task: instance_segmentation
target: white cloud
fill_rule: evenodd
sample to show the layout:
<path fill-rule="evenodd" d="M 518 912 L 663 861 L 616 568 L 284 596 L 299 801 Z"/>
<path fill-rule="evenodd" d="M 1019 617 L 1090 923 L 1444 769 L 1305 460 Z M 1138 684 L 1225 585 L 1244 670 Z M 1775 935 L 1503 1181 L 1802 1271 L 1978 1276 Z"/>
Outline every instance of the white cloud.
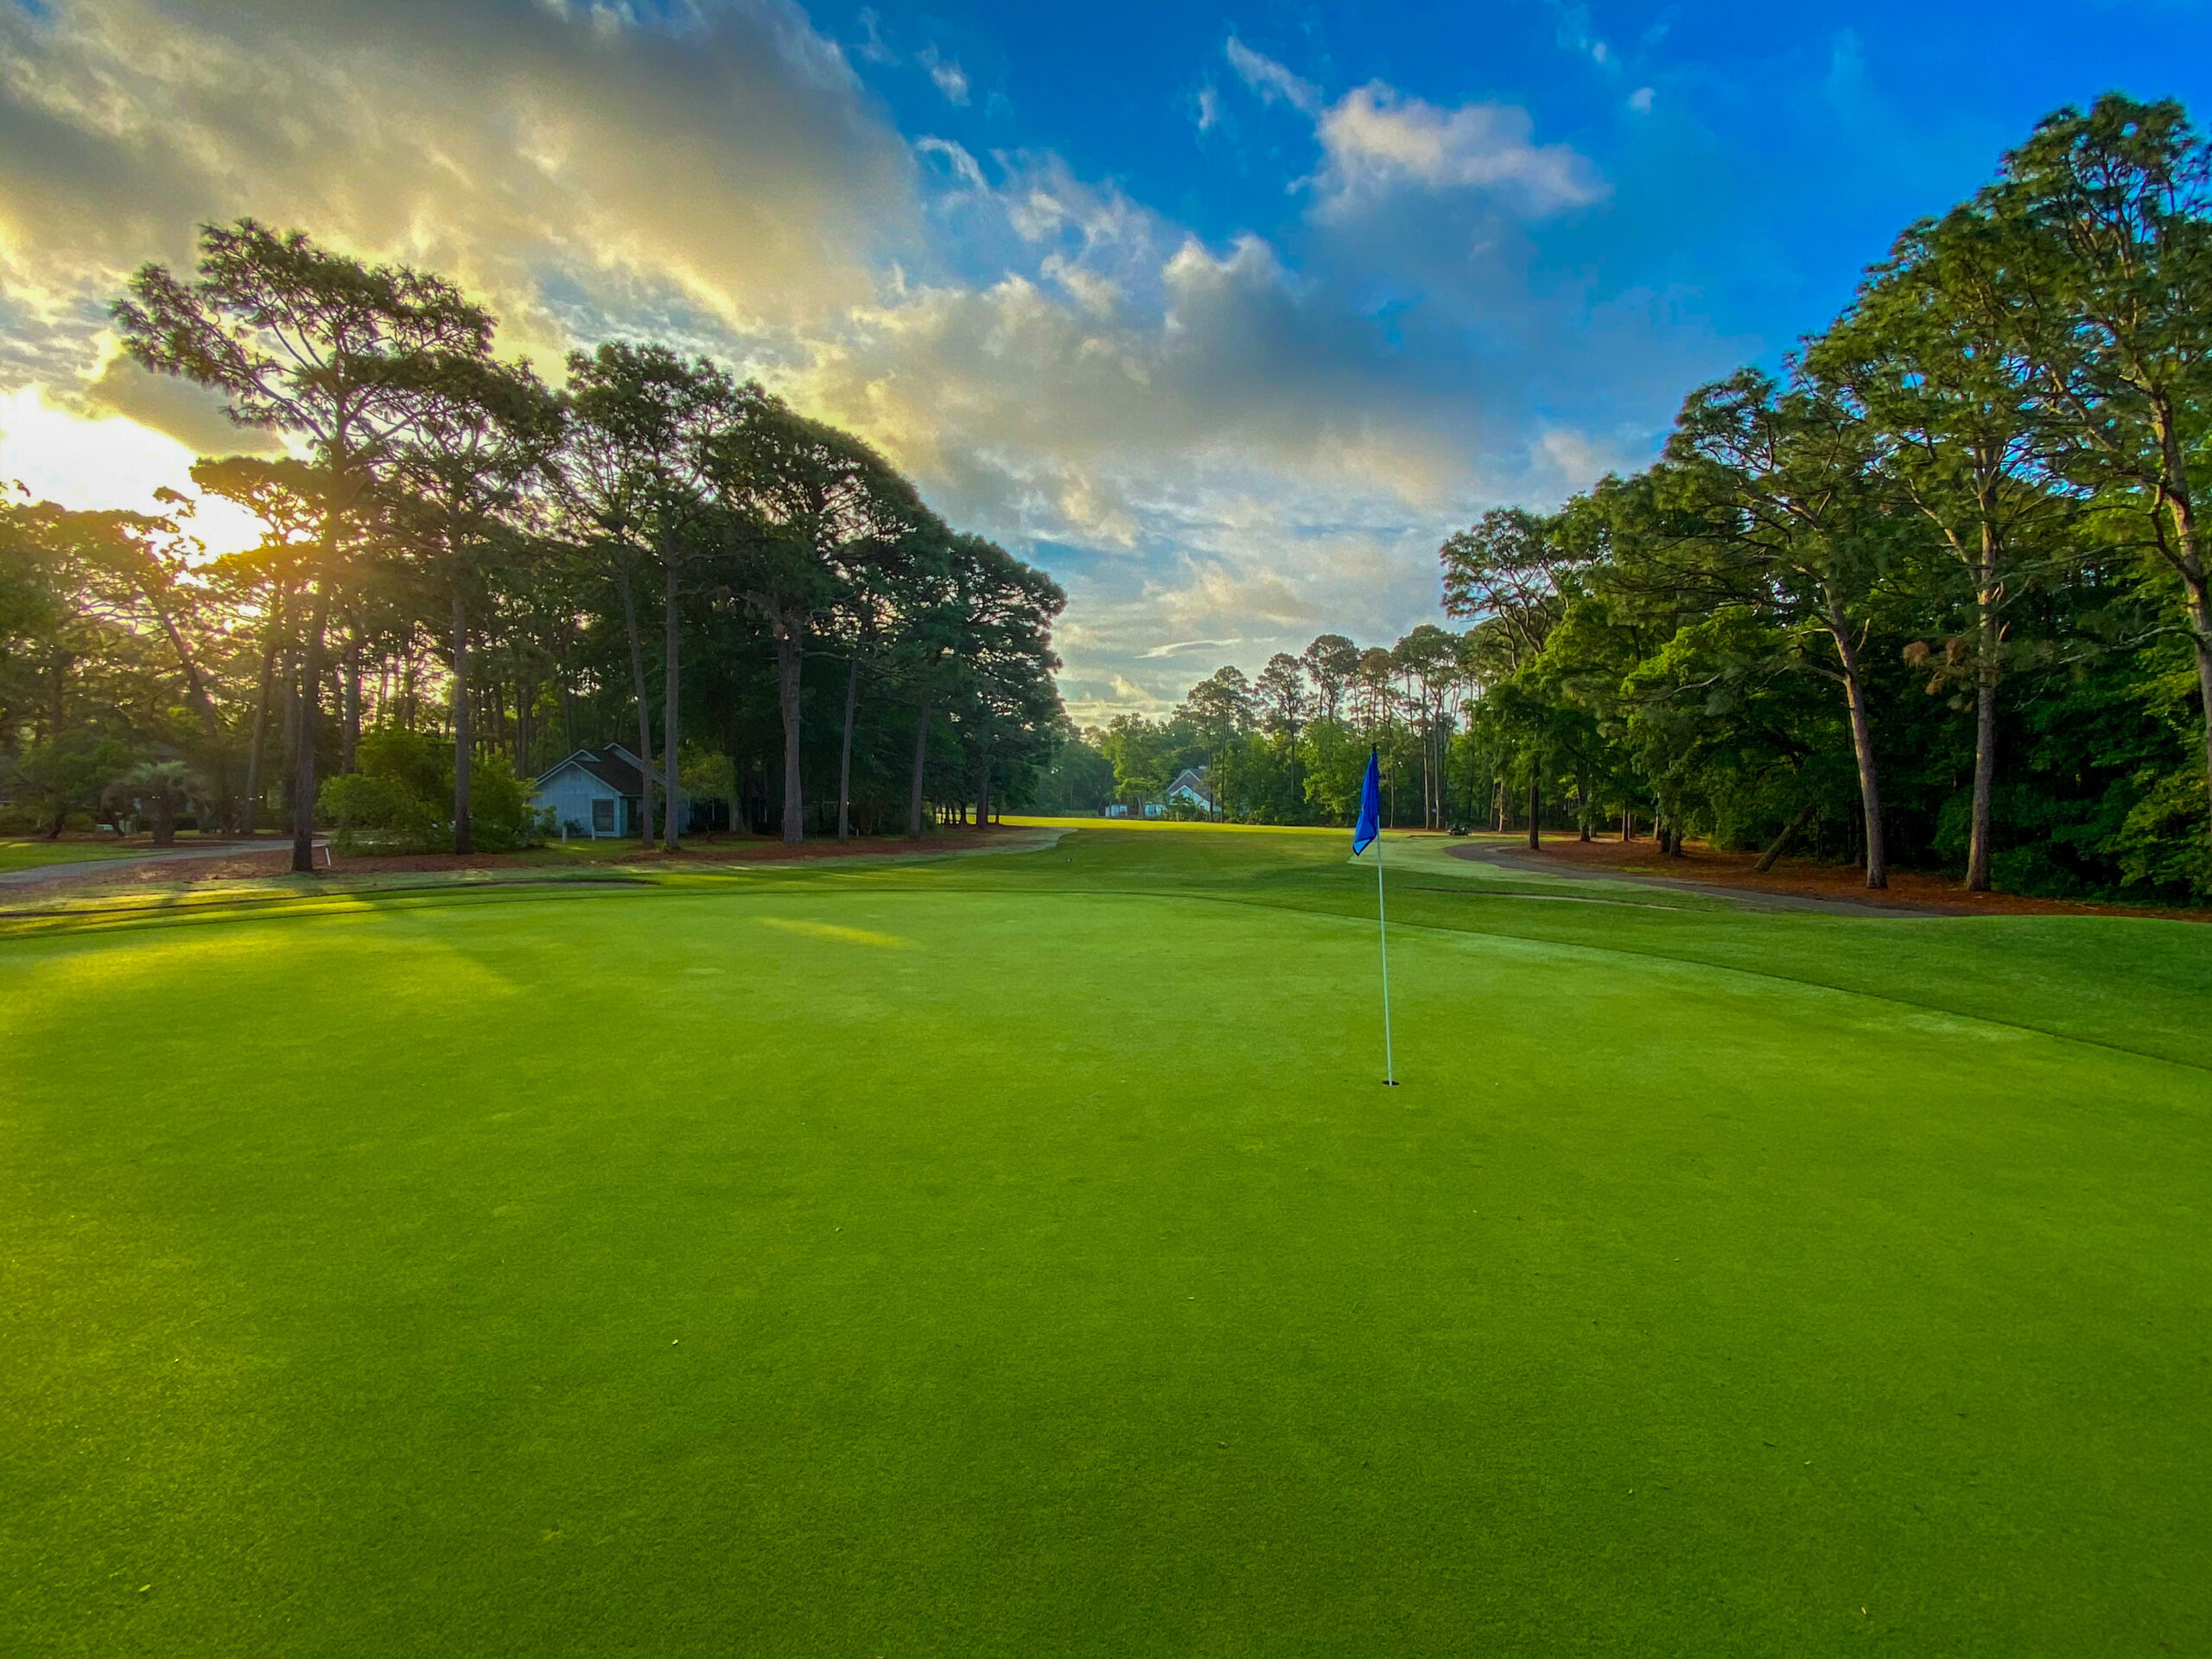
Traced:
<path fill-rule="evenodd" d="M 917 54 L 917 60 L 926 70 L 934 84 L 952 105 L 963 107 L 970 102 L 969 79 L 957 60 L 943 57 L 933 44 Z"/>
<path fill-rule="evenodd" d="M 1594 34 L 1588 5 L 1578 0 L 1573 3 L 1563 3 L 1561 0 L 1549 0 L 1557 22 L 1555 37 L 1560 47 L 1568 51 L 1589 56 L 1593 63 L 1604 69 L 1614 67 L 1607 43 Z"/>
<path fill-rule="evenodd" d="M 1649 114 L 1652 109 L 1655 93 L 1654 89 L 1649 86 L 1638 88 L 1630 94 L 1626 101 L 1627 107 L 1632 111 L 1638 114 Z"/>
<path fill-rule="evenodd" d="M 879 16 L 870 8 L 863 8 L 856 16 L 863 32 L 863 39 L 851 47 L 852 54 L 864 61 L 882 65 L 896 63 L 897 58 L 882 37 Z"/>
<path fill-rule="evenodd" d="M 963 189 L 988 194 L 989 187 L 976 160 L 965 148 L 956 142 L 934 137 L 925 137 L 915 141 L 913 148 L 918 156 L 938 158 Z"/>
<path fill-rule="evenodd" d="M 1231 35 L 1224 48 L 1227 60 L 1241 79 L 1268 104 L 1280 100 L 1308 115 L 1317 114 L 1324 102 L 1319 87 L 1298 76 L 1281 64 L 1247 47 Z"/>
<path fill-rule="evenodd" d="M 1318 126 L 1325 159 L 1319 183 L 1323 211 L 1338 213 L 1363 200 L 1406 184 L 1427 190 L 1480 189 L 1513 197 L 1528 211 L 1539 215 L 1598 201 L 1607 191 L 1593 166 L 1570 145 L 1532 143 L 1533 124 L 1527 111 L 1516 106 L 1484 103 L 1446 109 L 1404 94 L 1379 81 L 1353 90 L 1321 114 Z"/>
<path fill-rule="evenodd" d="M 486 298 L 538 356 L 615 332 L 655 334 L 730 361 L 882 445 L 948 517 L 1052 565 L 1073 595 L 1060 634 L 1074 707 L 1172 703 L 1195 677 L 1181 647 L 1232 654 L 1247 669 L 1326 628 L 1387 640 L 1435 611 L 1435 546 L 1447 531 L 1497 499 L 1556 498 L 1666 417 L 1679 385 L 1726 365 L 1662 295 L 1597 308 L 1572 285 L 1538 292 L 1527 222 L 1599 199 L 1604 181 L 1573 149 L 1536 143 L 1526 112 L 1495 104 L 1438 107 L 1374 84 L 1328 105 L 1317 86 L 1232 39 L 1226 59 L 1244 86 L 1313 118 L 1323 155 L 1308 221 L 1289 238 L 1204 242 L 1109 181 L 1081 177 L 1050 152 L 983 149 L 892 130 L 845 60 L 893 60 L 873 16 L 842 51 L 781 0 L 689 0 L 666 29 L 583 0 L 348 0 L 239 16 L 209 0 L 60 0 L 38 16 L 0 3 L 0 385 L 47 389 L 10 411 L 5 460 L 62 499 L 145 492 L 181 480 L 189 446 L 242 443 L 202 397 L 112 366 L 104 308 L 139 260 L 188 261 L 193 225 L 249 212 L 351 251 L 438 269 Z M 1534 412 L 1602 381 L 1623 404 L 1539 421 Z M 1211 84 L 1197 95 L 1200 130 L 1230 118 Z M 1378 320 L 1377 283 L 1413 296 Z"/>
<path fill-rule="evenodd" d="M 1103 320 L 1111 319 L 1124 297 L 1120 288 L 1115 282 L 1056 254 L 1046 257 L 1040 266 L 1041 274 L 1062 285 L 1090 315 Z"/>
<path fill-rule="evenodd" d="M 1245 643 L 1240 636 L 1217 639 L 1210 639 L 1179 641 L 1154 646 L 1141 653 L 1145 659 L 1155 659 L 1171 657 L 1185 652 L 1199 649 L 1227 648 Z"/>
<path fill-rule="evenodd" d="M 506 321 L 511 341 L 547 353 L 577 334 L 646 322 L 673 333 L 773 329 L 871 292 L 875 269 L 916 236 L 909 152 L 874 116 L 841 52 L 778 0 L 702 0 L 664 28 L 631 22 L 631 12 L 569 0 L 492 0 L 458 8 L 426 0 L 340 0 L 311 8 L 220 8 L 208 0 L 57 0 L 40 9 L 0 8 L 0 369 L 92 372 L 105 303 L 141 260 L 189 261 L 194 224 L 249 213 L 360 252 L 429 265 L 486 296 Z"/>

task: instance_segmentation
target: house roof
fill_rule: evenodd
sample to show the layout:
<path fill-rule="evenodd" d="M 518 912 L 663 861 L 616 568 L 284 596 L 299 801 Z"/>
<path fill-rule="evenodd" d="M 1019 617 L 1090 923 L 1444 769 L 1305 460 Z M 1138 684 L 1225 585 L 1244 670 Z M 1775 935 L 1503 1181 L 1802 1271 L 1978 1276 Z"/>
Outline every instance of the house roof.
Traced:
<path fill-rule="evenodd" d="M 645 771 L 633 753 L 620 745 L 607 745 L 596 749 L 582 749 L 566 757 L 536 779 L 539 789 L 568 767 L 573 765 L 624 798 L 638 798 L 642 796 Z M 653 781 L 660 782 L 656 772 Z"/>
<path fill-rule="evenodd" d="M 1170 797 L 1180 791 L 1186 791 L 1203 798 L 1210 803 L 1216 798 L 1203 770 L 1185 767 L 1177 777 L 1166 791 Z"/>

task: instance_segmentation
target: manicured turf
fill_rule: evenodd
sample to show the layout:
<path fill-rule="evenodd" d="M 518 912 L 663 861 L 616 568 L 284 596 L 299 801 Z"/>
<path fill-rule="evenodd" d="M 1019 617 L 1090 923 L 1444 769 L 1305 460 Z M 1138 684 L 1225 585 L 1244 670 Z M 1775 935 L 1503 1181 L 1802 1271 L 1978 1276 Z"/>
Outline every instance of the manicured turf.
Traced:
<path fill-rule="evenodd" d="M 1403 1088 L 1379 1086 L 1371 876 L 1331 836 L 1098 830 L 1045 852 L 938 861 L 729 868 L 645 887 L 394 897 L 0 940 L 0 1651 L 42 1655 L 2147 1654 L 2212 1650 L 2212 1533 L 2202 1504 L 2212 1431 L 2212 1078 L 2202 1070 L 2212 928 L 2120 918 L 1880 920 L 1740 914 L 1700 899 L 1503 877 L 1394 842 L 1392 969 Z"/>
<path fill-rule="evenodd" d="M 41 838 L 11 839 L 0 838 L 0 872 L 45 867 L 52 864 L 99 860 L 146 854 L 155 850 L 149 839 L 143 838 L 128 841 L 114 839 L 73 839 L 49 842 Z M 192 843 L 189 838 L 180 838 L 176 850 L 188 850 Z"/>

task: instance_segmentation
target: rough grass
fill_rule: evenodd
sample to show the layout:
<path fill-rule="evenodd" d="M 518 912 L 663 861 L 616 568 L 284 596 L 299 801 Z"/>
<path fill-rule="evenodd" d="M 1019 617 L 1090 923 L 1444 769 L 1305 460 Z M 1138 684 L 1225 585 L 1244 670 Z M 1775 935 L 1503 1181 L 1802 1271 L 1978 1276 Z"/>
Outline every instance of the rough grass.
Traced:
<path fill-rule="evenodd" d="M 63 839 L 49 842 L 41 838 L 0 838 L 0 873 L 48 866 L 52 864 L 111 859 L 167 850 L 190 850 L 194 838 L 180 835 L 174 849 L 156 849 L 149 838 Z"/>
<path fill-rule="evenodd" d="M 1605 883 L 1518 880 L 1392 842 L 1400 1090 L 1379 1087 L 1370 869 L 1344 864 L 1344 836 L 1092 830 L 1022 857 L 726 869 L 630 888 L 323 899 L 286 909 L 58 931 L 0 943 L 0 1649 L 34 1655 L 2058 1653 L 2202 1651 L 2212 1636 L 2202 1451 L 2212 1425 L 2204 1023 L 2212 929 L 2119 918 L 1871 920 L 1751 914 Z"/>

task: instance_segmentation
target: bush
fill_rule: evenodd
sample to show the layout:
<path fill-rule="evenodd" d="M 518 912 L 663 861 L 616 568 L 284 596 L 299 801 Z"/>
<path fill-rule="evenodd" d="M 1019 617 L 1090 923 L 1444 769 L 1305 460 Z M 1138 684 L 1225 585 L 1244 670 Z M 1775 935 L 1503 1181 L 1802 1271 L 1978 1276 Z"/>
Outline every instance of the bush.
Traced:
<path fill-rule="evenodd" d="M 2090 895 L 2094 890 L 2055 856 L 2050 845 L 2037 842 L 1994 852 L 1991 862 L 1992 886 L 1999 892 L 2044 898 L 2078 898 Z"/>
<path fill-rule="evenodd" d="M 2198 902 L 2212 901 L 2212 850 L 2208 849 L 2207 782 L 2204 773 L 2192 767 L 2160 778 L 2131 810 L 2115 842 L 2124 883 L 2185 893 Z"/>
<path fill-rule="evenodd" d="M 435 849 L 447 826 L 429 805 L 394 779 L 359 772 L 326 779 L 318 795 L 318 815 L 334 830 L 336 845 L 348 852 L 366 846 L 393 851 L 422 851 Z"/>
<path fill-rule="evenodd" d="M 394 852 L 437 851 L 451 846 L 453 779 L 450 747 L 433 735 L 387 728 L 364 733 L 357 752 L 361 771 L 327 780 L 318 796 L 318 813 L 334 828 L 338 846 L 346 850 L 369 849 Z M 479 850 L 500 853 L 537 844 L 551 833 L 551 812 L 531 805 L 528 791 L 503 755 L 477 757 L 471 767 L 471 838 Z"/>
<path fill-rule="evenodd" d="M 509 851 L 539 843 L 553 832 L 553 811 L 531 806 L 527 786 L 516 775 L 504 755 L 480 756 L 471 767 L 471 836 L 479 849 L 493 852 Z"/>
<path fill-rule="evenodd" d="M 450 743 L 430 734 L 390 727 L 377 727 L 363 732 L 357 747 L 357 765 L 360 773 L 398 784 L 416 799 L 432 806 L 437 817 L 448 812 L 453 789 L 452 752 Z"/>

